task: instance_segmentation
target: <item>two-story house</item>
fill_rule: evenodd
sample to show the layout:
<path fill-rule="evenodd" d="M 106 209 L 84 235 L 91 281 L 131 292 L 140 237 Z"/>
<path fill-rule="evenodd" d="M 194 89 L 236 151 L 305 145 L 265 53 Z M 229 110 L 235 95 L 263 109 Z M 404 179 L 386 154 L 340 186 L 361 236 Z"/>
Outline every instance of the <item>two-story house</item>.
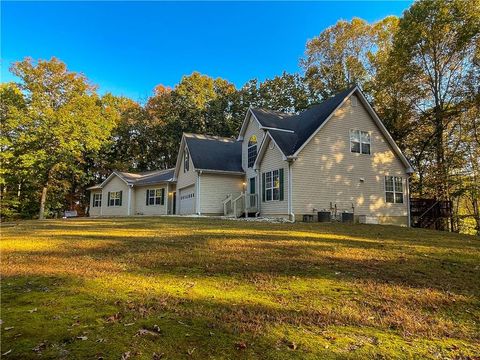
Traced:
<path fill-rule="evenodd" d="M 169 213 L 208 215 L 254 216 L 282 218 L 299 221 L 306 215 L 315 215 L 321 211 L 337 214 L 344 212 L 353 213 L 356 220 L 363 216 L 385 224 L 409 225 L 409 176 L 414 171 L 359 88 L 355 86 L 340 93 L 329 99 L 298 114 L 289 114 L 267 110 L 250 108 L 247 112 L 237 139 L 225 138 L 195 134 L 183 134 L 171 185 L 177 187 L 174 195 L 175 205 Z"/>

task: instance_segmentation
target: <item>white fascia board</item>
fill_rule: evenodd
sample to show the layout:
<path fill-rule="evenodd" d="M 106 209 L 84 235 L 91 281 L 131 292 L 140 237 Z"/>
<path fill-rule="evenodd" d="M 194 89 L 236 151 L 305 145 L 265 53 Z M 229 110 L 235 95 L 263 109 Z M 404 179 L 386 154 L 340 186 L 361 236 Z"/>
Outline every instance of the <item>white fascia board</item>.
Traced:
<path fill-rule="evenodd" d="M 132 184 L 127 181 L 115 171 L 113 171 L 100 185 L 101 189 L 102 188 L 115 176 L 117 176 L 119 178 L 128 185 L 130 185 Z"/>
<path fill-rule="evenodd" d="M 346 101 L 355 91 L 359 90 L 358 87 L 355 87 L 343 100 L 330 114 L 327 118 L 311 135 L 301 146 L 292 156 L 294 158 L 298 157 L 298 155 L 303 149 L 317 134 L 324 125 L 332 118 L 334 114 Z"/>
<path fill-rule="evenodd" d="M 261 126 L 258 128 L 268 130 L 273 130 L 285 132 L 290 133 L 294 133 L 294 131 L 292 130 L 284 129 L 280 128 L 276 128 L 270 127 Z"/>
<path fill-rule="evenodd" d="M 275 145 L 275 147 L 279 150 L 282 155 L 282 160 L 287 161 L 288 157 L 286 156 L 268 131 L 267 131 L 265 136 L 262 142 L 253 167 L 254 170 L 258 169 L 260 160 L 262 159 L 267 149 L 268 143 L 272 140 Z M 267 137 L 268 135 L 268 139 L 267 141 Z"/>
<path fill-rule="evenodd" d="M 400 159 L 406 168 L 406 173 L 410 174 L 414 172 L 413 168 L 410 163 L 396 143 L 375 111 L 365 97 L 362 92 L 358 89 L 358 93 L 363 105 L 364 105 L 369 113 L 372 117 L 384 136 L 392 147 L 394 151 Z"/>

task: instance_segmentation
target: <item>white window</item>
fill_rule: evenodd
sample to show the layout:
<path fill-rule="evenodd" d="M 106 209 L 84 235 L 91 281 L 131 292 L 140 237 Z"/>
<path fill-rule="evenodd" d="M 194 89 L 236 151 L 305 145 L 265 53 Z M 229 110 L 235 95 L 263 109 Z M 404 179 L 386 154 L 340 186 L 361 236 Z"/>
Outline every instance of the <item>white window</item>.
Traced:
<path fill-rule="evenodd" d="M 100 193 L 97 193 L 93 194 L 93 207 L 101 207 L 102 194 Z"/>
<path fill-rule="evenodd" d="M 257 139 L 256 135 L 252 135 L 249 140 L 248 145 L 248 149 L 247 153 L 248 157 L 248 166 L 249 168 L 253 167 L 254 164 L 257 156 Z"/>
<path fill-rule="evenodd" d="M 187 148 L 185 146 L 184 155 L 184 172 L 188 172 L 189 170 L 189 153 Z"/>
<path fill-rule="evenodd" d="M 279 170 L 273 170 L 275 171 L 266 172 L 265 175 L 265 200 L 268 201 L 273 201 L 280 200 L 280 183 Z"/>
<path fill-rule="evenodd" d="M 369 154 L 371 153 L 371 137 L 369 132 L 357 130 L 350 130 L 350 149 L 352 153 L 356 153 Z"/>
<path fill-rule="evenodd" d="M 157 188 L 159 189 L 147 189 L 146 193 L 146 204 L 147 206 L 154 205 L 163 205 L 164 203 L 164 199 L 165 189 L 161 188 L 163 189 Z"/>
<path fill-rule="evenodd" d="M 385 179 L 385 199 L 387 203 L 403 203 L 403 181 L 402 177 L 386 176 Z"/>
<path fill-rule="evenodd" d="M 122 191 L 116 191 L 114 192 L 109 192 L 108 201 L 108 206 L 121 206 L 122 204 Z"/>

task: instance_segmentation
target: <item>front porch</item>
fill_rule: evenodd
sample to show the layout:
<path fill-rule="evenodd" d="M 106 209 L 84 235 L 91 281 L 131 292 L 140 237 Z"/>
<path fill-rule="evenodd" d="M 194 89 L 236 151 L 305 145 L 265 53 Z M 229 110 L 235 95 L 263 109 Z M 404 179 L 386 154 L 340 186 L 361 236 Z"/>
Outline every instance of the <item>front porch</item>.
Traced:
<path fill-rule="evenodd" d="M 258 194 L 254 194 L 243 192 L 239 194 L 230 194 L 225 198 L 223 202 L 224 216 L 237 218 L 242 217 L 257 217 L 259 212 L 258 199 Z"/>

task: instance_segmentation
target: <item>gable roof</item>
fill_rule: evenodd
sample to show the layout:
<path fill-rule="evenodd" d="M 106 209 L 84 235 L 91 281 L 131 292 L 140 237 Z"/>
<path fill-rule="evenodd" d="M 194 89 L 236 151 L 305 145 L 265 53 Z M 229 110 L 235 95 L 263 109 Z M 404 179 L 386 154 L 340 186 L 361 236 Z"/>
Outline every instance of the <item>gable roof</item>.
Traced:
<path fill-rule="evenodd" d="M 310 107 L 310 108 L 298 114 L 286 114 L 278 112 L 261 109 L 248 109 L 278 146 L 285 157 L 296 157 L 301 150 L 329 119 L 333 114 L 353 93 L 357 94 L 360 100 L 373 119 L 376 124 L 396 153 L 409 171 L 413 172 L 411 166 L 381 121 L 376 113 L 357 86 L 353 86 L 318 104 Z"/>
<path fill-rule="evenodd" d="M 165 183 L 173 181 L 173 177 L 174 169 L 167 169 L 165 170 L 158 170 L 136 173 L 122 172 L 118 171 L 114 171 L 100 184 L 95 185 L 86 189 L 89 190 L 94 190 L 103 188 L 112 178 L 116 176 L 123 180 L 127 185 L 132 186 L 141 186 L 145 185 Z"/>
<path fill-rule="evenodd" d="M 196 134 L 186 133 L 184 135 L 184 139 L 189 151 L 191 159 L 196 170 L 204 170 L 230 172 L 239 172 L 243 173 L 242 163 L 241 159 L 242 143 L 230 138 Z"/>

